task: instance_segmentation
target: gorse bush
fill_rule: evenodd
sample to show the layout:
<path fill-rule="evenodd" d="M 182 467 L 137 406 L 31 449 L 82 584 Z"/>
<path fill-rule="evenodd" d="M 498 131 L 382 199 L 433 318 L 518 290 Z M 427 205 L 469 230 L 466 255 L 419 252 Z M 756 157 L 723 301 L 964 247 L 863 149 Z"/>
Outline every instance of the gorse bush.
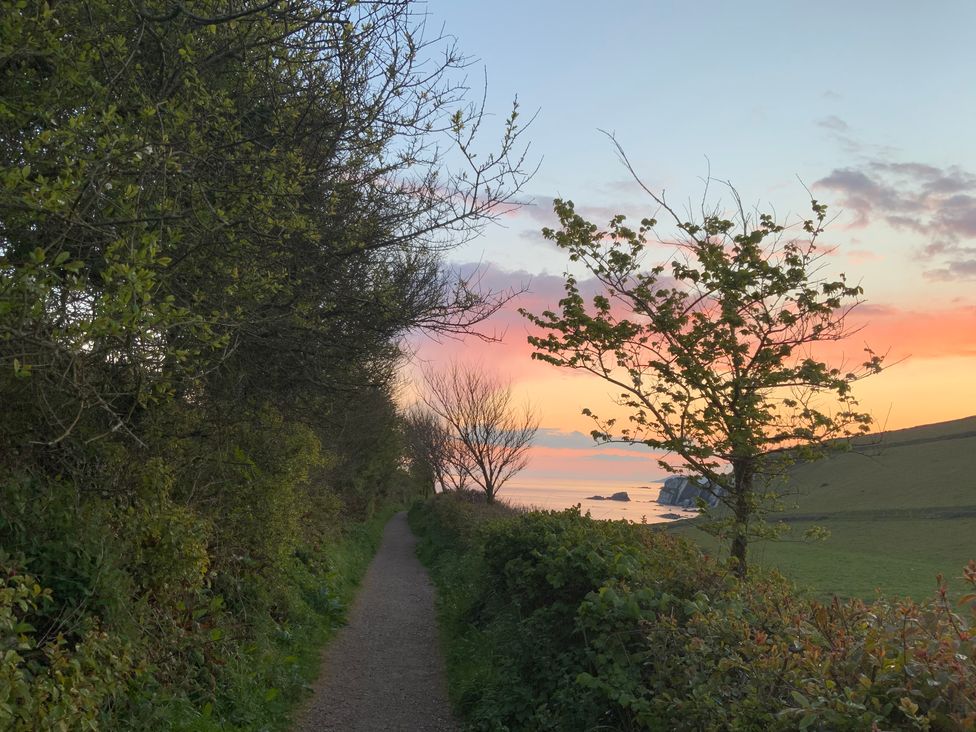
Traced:
<path fill-rule="evenodd" d="M 955 605 L 943 589 L 930 603 L 837 601 L 825 605 L 802 597 L 780 576 L 755 574 L 743 581 L 684 541 L 642 525 L 594 521 L 574 510 L 513 515 L 459 529 L 457 520 L 470 514 L 473 506 L 440 496 L 413 511 L 415 526 L 425 534 L 424 551 L 446 596 L 441 608 L 448 631 L 453 696 L 471 729 L 578 730 L 860 730 L 881 729 L 970 730 L 976 726 L 975 593 Z M 976 586 L 976 563 L 970 563 L 965 576 Z"/>

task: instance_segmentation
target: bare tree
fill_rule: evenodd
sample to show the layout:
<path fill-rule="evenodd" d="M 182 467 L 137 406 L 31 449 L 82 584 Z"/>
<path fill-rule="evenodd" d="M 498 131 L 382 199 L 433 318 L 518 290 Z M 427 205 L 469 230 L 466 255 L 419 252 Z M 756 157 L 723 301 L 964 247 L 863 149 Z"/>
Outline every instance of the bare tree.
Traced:
<path fill-rule="evenodd" d="M 471 478 L 472 471 L 476 468 L 472 455 L 462 442 L 452 432 L 448 443 L 447 460 L 447 469 L 444 475 L 447 482 L 452 490 L 460 492 L 466 489 Z"/>
<path fill-rule="evenodd" d="M 405 442 L 409 461 L 428 480 L 441 491 L 462 491 L 467 487 L 471 473 L 476 467 L 471 454 L 455 435 L 452 427 L 438 414 L 426 406 L 417 404 L 409 408 L 403 416 Z"/>
<path fill-rule="evenodd" d="M 427 406 L 450 426 L 456 439 L 455 469 L 459 480 L 465 475 L 480 487 L 489 503 L 493 502 L 499 490 L 507 480 L 524 468 L 528 461 L 528 450 L 538 428 L 539 420 L 529 405 L 518 408 L 512 403 L 511 384 L 481 371 L 454 364 L 444 372 L 426 372 L 425 377 L 425 391 L 422 397 Z"/>
<path fill-rule="evenodd" d="M 411 463 L 415 467 L 443 491 L 447 490 L 449 478 L 447 474 L 452 468 L 455 449 L 451 433 L 442 419 L 431 410 L 420 405 L 414 405 L 405 414 L 403 419 L 407 453 Z M 452 488 L 455 481 L 451 481 Z"/>

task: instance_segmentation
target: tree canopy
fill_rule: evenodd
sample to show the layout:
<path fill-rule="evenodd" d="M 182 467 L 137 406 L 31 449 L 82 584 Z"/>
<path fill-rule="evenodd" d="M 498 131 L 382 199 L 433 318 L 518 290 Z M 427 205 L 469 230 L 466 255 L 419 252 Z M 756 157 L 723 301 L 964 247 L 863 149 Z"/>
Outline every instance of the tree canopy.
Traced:
<path fill-rule="evenodd" d="M 423 23 L 410 2 L 291 1 L 245 4 L 231 12 L 220 2 L 141 4 L 103 2 L 34 4 L 4 17 L 2 57 L 4 192 L 0 205 L 0 250 L 4 309 L 0 316 L 0 363 L 34 393 L 31 444 L 51 444 L 75 428 L 127 431 L 135 410 L 152 401 L 201 388 L 203 383 L 229 397 L 309 393 L 345 380 L 337 363 L 355 361 L 375 378 L 388 371 L 398 337 L 414 326 L 462 332 L 492 311 L 499 299 L 479 294 L 443 268 L 439 253 L 463 240 L 510 201 L 524 179 L 514 110 L 495 153 L 476 157 L 474 137 L 481 109 L 470 105 L 455 74 L 466 62 L 448 39 L 423 37 Z"/>

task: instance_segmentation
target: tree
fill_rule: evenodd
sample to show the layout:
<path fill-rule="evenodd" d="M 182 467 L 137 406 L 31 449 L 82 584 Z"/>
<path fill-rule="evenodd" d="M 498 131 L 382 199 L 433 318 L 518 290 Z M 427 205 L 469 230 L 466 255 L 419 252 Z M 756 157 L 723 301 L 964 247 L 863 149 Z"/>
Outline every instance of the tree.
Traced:
<path fill-rule="evenodd" d="M 448 489 L 447 475 L 451 468 L 451 454 L 453 450 L 451 433 L 438 415 L 431 411 L 418 405 L 414 406 L 407 410 L 403 418 L 406 450 L 412 468 L 421 474 L 425 495 L 428 485 L 440 486 L 441 493 Z"/>
<path fill-rule="evenodd" d="M 794 461 L 820 457 L 841 438 L 868 431 L 871 417 L 859 411 L 851 390 L 853 382 L 880 371 L 883 359 L 868 349 L 865 362 L 851 369 L 819 361 L 815 346 L 851 335 L 846 316 L 862 301 L 862 288 L 827 274 L 818 238 L 823 231 L 827 206 L 812 200 L 813 217 L 788 230 L 768 214 L 748 215 L 736 190 L 729 186 L 736 207 L 731 219 L 703 205 L 698 222 L 679 217 L 666 200 L 640 184 L 677 229 L 677 237 L 656 242 L 674 251 L 670 258 L 648 268 L 644 262 L 657 221 L 645 218 L 636 230 L 626 227 L 624 216 L 615 216 L 604 231 L 577 214 L 571 201 L 554 202 L 561 228 L 542 231 L 595 279 L 599 293 L 584 299 L 578 278 L 568 273 L 559 312 L 521 313 L 546 333 L 527 338 L 535 350 L 532 358 L 594 374 L 620 390 L 614 401 L 627 415 L 622 427 L 615 418 L 602 419 L 587 408 L 582 412 L 595 420 L 594 440 L 641 444 L 665 453 L 658 463 L 668 471 L 705 477 L 728 514 L 723 520 L 713 516 L 712 530 L 729 539 L 739 575 L 746 574 L 748 541 L 756 535 L 769 535 L 763 516 L 776 505 L 770 485 Z"/>
<path fill-rule="evenodd" d="M 407 457 L 411 465 L 420 475 L 420 480 L 426 485 L 437 484 L 442 492 L 448 490 L 459 492 L 466 489 L 472 470 L 476 469 L 471 454 L 455 436 L 453 430 L 441 416 L 425 406 L 417 404 L 408 409 L 403 417 Z"/>
<path fill-rule="evenodd" d="M 450 427 L 457 449 L 450 458 L 460 487 L 466 475 L 480 487 L 489 503 L 493 503 L 498 491 L 511 477 L 523 469 L 528 461 L 528 451 L 538 427 L 538 419 L 529 405 L 516 409 L 512 403 L 511 385 L 481 371 L 463 368 L 454 364 L 444 372 L 427 372 L 424 379 L 425 390 L 422 396 L 424 403 Z"/>
<path fill-rule="evenodd" d="M 448 468 L 445 474 L 445 478 L 452 491 L 462 492 L 467 488 L 472 471 L 476 469 L 472 454 L 461 441 L 452 436 L 448 444 L 447 463 Z"/>
<path fill-rule="evenodd" d="M 398 339 L 411 329 L 464 332 L 490 314 L 505 298 L 478 292 L 444 267 L 441 254 L 505 211 L 525 179 L 517 108 L 512 109 L 493 152 L 478 150 L 483 106 L 469 102 L 460 75 L 467 63 L 449 38 L 427 33 L 423 12 L 413 0 L 299 0 L 195 3 L 94 1 L 82 3 L 30 3 L 1 17 L 0 106 L 0 392 L 16 419 L 0 421 L 2 454 L 69 451 L 72 447 L 124 436 L 139 445 L 145 442 L 140 416 L 154 404 L 174 397 L 200 403 L 272 402 L 291 411 L 319 412 L 321 396 L 388 379 L 399 355 Z"/>
<path fill-rule="evenodd" d="M 111 637 L 115 701 L 96 693 L 78 709 L 118 729 L 158 727 L 141 712 L 158 704 L 126 705 L 129 670 L 149 668 L 151 687 L 172 698 L 197 695 L 195 679 L 216 678 L 220 659 L 176 653 L 191 610 L 222 607 L 231 665 L 244 657 L 237 640 L 308 617 L 306 604 L 285 601 L 314 575 L 327 584 L 325 554 L 342 523 L 370 515 L 397 492 L 403 444 L 394 388 L 407 332 L 465 334 L 503 304 L 509 293 L 490 293 L 446 263 L 444 253 L 508 210 L 525 178 L 517 106 L 502 120 L 490 148 L 484 150 L 483 103 L 470 103 L 463 77 L 466 62 L 450 38 L 436 33 L 416 0 L 158 0 L 58 2 L 5 2 L 0 11 L 0 468 L 0 546 L 56 584 L 31 620 L 73 646 L 95 632 Z M 97 661 L 65 650 L 82 665 L 51 688 L 28 684 L 34 697 L 62 700 L 87 687 Z M 75 720 L 42 703 L 38 718 Z"/>

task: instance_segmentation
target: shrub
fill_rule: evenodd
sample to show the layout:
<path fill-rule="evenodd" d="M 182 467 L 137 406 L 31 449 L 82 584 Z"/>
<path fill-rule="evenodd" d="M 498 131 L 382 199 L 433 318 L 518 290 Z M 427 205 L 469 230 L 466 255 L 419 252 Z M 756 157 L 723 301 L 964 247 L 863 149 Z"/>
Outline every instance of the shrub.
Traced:
<path fill-rule="evenodd" d="M 479 509 L 446 496 L 414 509 L 414 525 L 424 532 L 427 556 L 451 605 L 441 604 L 448 637 L 453 697 L 471 728 L 527 730 L 615 729 L 626 730 L 846 730 L 879 729 L 966 730 L 976 729 L 976 656 L 974 624 L 976 592 L 963 599 L 963 611 L 956 611 L 944 587 L 931 602 L 815 602 L 802 597 L 779 575 L 755 573 L 743 581 L 685 541 L 640 525 L 593 521 L 576 509 L 560 512 L 538 512 L 474 522 L 477 529 L 466 531 L 456 526 Z M 976 590 L 976 562 L 964 572 Z M 466 588 L 466 597 L 458 599 L 456 587 Z"/>
<path fill-rule="evenodd" d="M 69 639 L 55 627 L 42 632 L 36 627 L 49 625 L 47 610 L 52 601 L 51 589 L 42 588 L 35 577 L 25 573 L 8 556 L 0 555 L 0 729 L 26 731 L 46 729 L 94 729 L 103 702 L 124 688 L 132 672 L 132 662 L 126 646 L 89 621 Z"/>

